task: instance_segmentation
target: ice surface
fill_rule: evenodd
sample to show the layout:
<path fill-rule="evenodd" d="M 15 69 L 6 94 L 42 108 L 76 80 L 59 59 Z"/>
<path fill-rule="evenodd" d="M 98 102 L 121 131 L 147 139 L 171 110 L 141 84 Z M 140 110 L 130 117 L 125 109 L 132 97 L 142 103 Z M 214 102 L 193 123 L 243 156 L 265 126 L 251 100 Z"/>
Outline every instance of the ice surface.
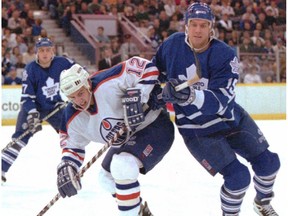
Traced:
<path fill-rule="evenodd" d="M 153 214 L 157 216 L 214 216 L 221 215 L 219 192 L 222 181 L 220 174 L 212 177 L 198 164 L 185 147 L 181 137 L 177 132 L 175 141 L 171 150 L 156 168 L 145 176 L 139 176 L 142 198 L 147 201 Z M 36 216 L 50 201 L 57 194 L 56 179 L 56 168 L 60 160 L 61 154 L 59 145 L 58 136 L 50 126 L 44 126 L 42 131 L 37 133 L 30 141 L 27 147 L 23 149 L 18 158 L 7 174 L 8 181 L 1 187 L 1 216 Z M 111 195 L 99 187 L 97 176 L 103 156 L 84 174 L 82 181 L 82 189 L 75 197 L 60 199 L 44 214 L 50 216 L 117 216 L 117 206 Z M 279 172 L 274 188 L 276 197 L 271 203 L 280 216 L 288 215 L 287 197 L 288 193 L 288 125 L 287 121 L 268 121 L 256 121 L 270 143 L 270 150 L 278 153 L 280 157 L 282 166 Z M 241 216 L 251 216 L 256 215 L 253 210 L 252 202 L 255 195 L 253 184 L 251 184 L 243 202 Z M 11 136 L 14 130 L 14 126 L 6 126 L 1 128 L 1 149 L 11 141 Z M 87 147 L 85 165 L 103 145 L 92 143 Z"/>

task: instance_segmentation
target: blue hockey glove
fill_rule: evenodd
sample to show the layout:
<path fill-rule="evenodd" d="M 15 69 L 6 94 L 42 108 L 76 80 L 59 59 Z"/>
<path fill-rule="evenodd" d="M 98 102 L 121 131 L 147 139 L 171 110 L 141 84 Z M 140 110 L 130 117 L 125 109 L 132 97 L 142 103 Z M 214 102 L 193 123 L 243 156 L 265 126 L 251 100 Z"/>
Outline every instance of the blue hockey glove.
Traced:
<path fill-rule="evenodd" d="M 152 110 L 156 110 L 166 107 L 166 103 L 167 102 L 163 101 L 162 96 L 162 89 L 160 85 L 158 84 L 156 84 L 153 89 L 151 93 L 150 92 L 150 97 L 148 103 L 147 103 L 150 109 L 151 108 Z"/>
<path fill-rule="evenodd" d="M 136 129 L 145 119 L 141 102 L 141 93 L 140 89 L 137 89 L 131 88 L 126 90 L 126 92 L 122 98 L 122 103 L 124 111 L 124 119 L 126 126 L 127 127 L 129 131 L 135 131 Z"/>
<path fill-rule="evenodd" d="M 35 133 L 41 130 L 42 130 L 41 120 L 40 119 L 40 115 L 38 111 L 31 111 L 28 113 L 27 120 L 28 126 L 30 131 L 32 132 L 30 133 Z"/>
<path fill-rule="evenodd" d="M 170 79 L 166 84 L 164 88 L 163 89 L 162 97 L 165 102 L 169 102 L 173 104 L 178 104 L 182 106 L 185 106 L 191 104 L 195 99 L 195 91 L 193 87 L 194 86 L 190 86 L 181 90 L 177 92 L 175 89 L 175 87 L 186 81 L 183 81 L 179 79 Z"/>
<path fill-rule="evenodd" d="M 77 172 L 78 168 L 76 164 L 74 162 L 65 160 L 67 161 L 63 161 L 58 165 L 57 170 L 57 176 L 58 174 L 57 180 L 57 184 L 58 190 L 61 196 L 64 198 L 67 196 L 70 197 L 77 194 L 77 190 L 80 190 L 82 186 L 81 185 L 80 177 L 76 177 Z"/>

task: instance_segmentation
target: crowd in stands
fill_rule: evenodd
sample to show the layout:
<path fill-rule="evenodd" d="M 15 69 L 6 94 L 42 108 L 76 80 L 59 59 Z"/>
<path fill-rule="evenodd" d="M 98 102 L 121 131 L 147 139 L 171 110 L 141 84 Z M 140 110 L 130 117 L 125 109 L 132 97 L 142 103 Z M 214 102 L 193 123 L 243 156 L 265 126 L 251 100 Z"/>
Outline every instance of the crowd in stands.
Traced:
<path fill-rule="evenodd" d="M 209 3 L 216 17 L 215 28 L 215 37 L 224 41 L 238 51 L 240 59 L 240 81 L 245 83 L 286 82 L 286 0 L 207 0 L 202 2 Z M 39 9 L 48 12 L 51 18 L 56 20 L 59 26 L 65 30 L 66 34 L 70 35 L 70 23 L 73 14 L 99 14 L 115 16 L 123 15 L 136 26 L 142 34 L 147 36 L 151 40 L 150 45 L 156 50 L 165 39 L 175 32 L 185 31 L 183 18 L 188 5 L 194 1 L 186 0 L 30 0 L 38 5 Z M 29 3 L 25 3 L 21 0 L 2 0 L 2 84 L 18 84 L 19 81 L 15 79 L 15 69 L 18 76 L 29 61 L 35 59 L 34 48 L 34 40 L 41 35 L 47 35 L 46 30 L 41 27 L 42 19 L 35 19 Z M 98 30 L 97 40 L 103 44 L 101 69 L 111 66 L 130 57 L 129 53 L 146 56 L 129 41 L 130 35 L 123 35 L 108 37 L 105 33 L 105 26 L 100 26 Z M 277 79 L 276 71 L 281 71 Z M 276 53 L 279 57 L 276 62 Z M 133 46 L 133 51 L 129 50 Z"/>

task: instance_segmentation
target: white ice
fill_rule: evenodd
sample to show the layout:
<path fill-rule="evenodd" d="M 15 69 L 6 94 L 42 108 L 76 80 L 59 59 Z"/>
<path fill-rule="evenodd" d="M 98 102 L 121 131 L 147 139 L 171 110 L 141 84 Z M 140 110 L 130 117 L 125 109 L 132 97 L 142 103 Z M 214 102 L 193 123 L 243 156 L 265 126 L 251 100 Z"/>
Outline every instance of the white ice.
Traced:
<path fill-rule="evenodd" d="M 219 192 L 222 181 L 221 175 L 211 176 L 198 164 L 185 147 L 181 137 L 177 131 L 175 141 L 171 150 L 155 169 L 145 176 L 141 175 L 140 179 L 142 199 L 147 200 L 153 214 L 157 216 L 186 216 L 190 215 L 213 216 L 221 215 Z M 8 181 L 1 187 L 1 208 L 0 215 L 5 216 L 36 216 L 50 201 L 58 193 L 56 185 L 56 168 L 60 160 L 61 154 L 57 133 L 49 126 L 44 126 L 43 130 L 34 135 L 27 147 L 23 149 L 18 158 L 7 174 Z M 60 198 L 44 215 L 51 216 L 117 216 L 117 205 L 111 196 L 99 186 L 97 176 L 103 156 L 87 170 L 82 179 L 82 189 L 76 196 L 69 198 Z M 268 121 L 256 121 L 270 144 L 270 150 L 278 153 L 281 160 L 281 167 L 274 187 L 275 198 L 271 203 L 280 216 L 288 216 L 287 200 L 288 192 L 288 141 L 287 137 L 288 129 L 287 121 Z M 256 215 L 253 210 L 252 202 L 255 195 L 253 184 L 251 184 L 242 205 L 241 216 L 251 216 Z M 1 132 L 1 149 L 11 141 L 11 135 L 14 130 L 14 126 L 4 126 Z M 85 164 L 91 159 L 102 146 L 96 143 L 91 143 L 87 149 Z M 245 161 L 241 161 L 249 166 Z"/>

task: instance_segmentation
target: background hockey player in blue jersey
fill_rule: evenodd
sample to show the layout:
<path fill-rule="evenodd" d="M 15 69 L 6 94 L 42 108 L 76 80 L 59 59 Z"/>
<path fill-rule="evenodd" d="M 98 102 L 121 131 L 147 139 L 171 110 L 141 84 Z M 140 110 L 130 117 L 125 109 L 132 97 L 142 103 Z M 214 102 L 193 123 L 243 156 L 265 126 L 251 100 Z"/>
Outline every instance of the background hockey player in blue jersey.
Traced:
<path fill-rule="evenodd" d="M 91 141 L 106 144 L 126 126 L 129 130 L 114 140 L 102 163 L 102 169 L 99 175 L 100 183 L 115 197 L 118 204 L 119 216 L 134 216 L 138 215 L 145 216 L 152 215 L 146 204 L 141 204 L 140 187 L 138 180 L 139 173 L 146 174 L 158 164 L 169 150 L 174 140 L 174 127 L 166 110 L 161 109 L 161 103 L 157 104 L 153 103 L 157 94 L 161 93 L 160 85 L 156 85 L 159 73 L 156 67 L 148 60 L 138 57 L 133 57 L 111 68 L 95 74 L 88 80 L 88 74 L 80 65 L 76 64 L 69 69 L 62 72 L 60 79 L 61 90 L 71 101 L 65 109 L 60 132 L 61 145 L 63 149 L 62 160 L 58 167 L 58 177 L 57 181 L 59 193 L 63 197 L 76 195 L 81 186 L 80 179 L 74 178 L 84 160 L 85 152 L 85 147 Z"/>
<path fill-rule="evenodd" d="M 165 40 L 157 52 L 153 60 L 166 81 L 162 96 L 164 101 L 172 103 L 175 109 L 176 123 L 188 149 L 201 165 L 213 176 L 220 172 L 224 179 L 220 195 L 223 214 L 233 216 L 239 215 L 241 204 L 250 182 L 251 177 L 248 168 L 236 159 L 236 154 L 246 159 L 251 165 L 254 172 L 253 180 L 256 193 L 254 204 L 254 208 L 258 215 L 268 216 L 277 215 L 270 203 L 274 195 L 273 187 L 280 164 L 278 155 L 268 150 L 268 144 L 263 134 L 245 110 L 235 102 L 235 86 L 238 79 L 238 60 L 233 50 L 223 42 L 213 38 L 213 27 L 214 17 L 209 6 L 203 3 L 193 3 L 188 8 L 185 15 L 186 33 L 176 33 Z M 175 87 L 188 80 L 192 80 L 196 76 L 197 68 L 202 72 L 201 79 L 197 82 L 177 92 Z"/>
<path fill-rule="evenodd" d="M 12 135 L 12 139 L 16 139 L 29 129 L 30 133 L 23 138 L 2 152 L 2 182 L 6 181 L 5 175 L 17 158 L 21 149 L 27 145 L 29 140 L 33 134 L 42 129 L 40 120 L 46 116 L 63 102 L 60 95 L 59 78 L 62 71 L 71 67 L 74 63 L 70 60 L 64 57 L 54 56 L 54 47 L 52 41 L 48 38 L 39 38 L 36 44 L 36 60 L 28 64 L 23 72 L 22 85 L 21 108 L 17 118 L 17 121 L 15 133 Z M 60 126 L 60 119 L 62 115 L 62 109 L 59 112 L 50 117 L 47 121 L 57 132 Z"/>

